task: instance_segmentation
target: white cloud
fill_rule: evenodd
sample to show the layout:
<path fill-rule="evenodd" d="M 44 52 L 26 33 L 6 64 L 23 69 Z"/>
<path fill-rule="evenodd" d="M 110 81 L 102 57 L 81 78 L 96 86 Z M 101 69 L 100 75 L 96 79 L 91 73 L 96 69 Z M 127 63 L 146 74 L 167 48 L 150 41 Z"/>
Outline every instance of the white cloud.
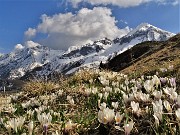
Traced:
<path fill-rule="evenodd" d="M 81 2 L 89 3 L 93 5 L 100 5 L 100 4 L 104 5 L 108 5 L 110 4 L 115 6 L 124 7 L 124 8 L 136 6 L 146 3 L 151 2 L 155 2 L 161 4 L 168 4 L 177 5 L 179 2 L 179 0 L 67 0 L 67 1 L 72 3 L 74 7 L 78 7 L 76 6 Z"/>
<path fill-rule="evenodd" d="M 173 6 L 174 4 L 174 6 L 179 4 L 179 0 L 175 0 L 172 4 Z"/>
<path fill-rule="evenodd" d="M 36 29 L 28 28 L 28 30 L 24 33 L 26 37 L 26 38 L 30 38 L 35 36 L 36 34 Z"/>
<path fill-rule="evenodd" d="M 116 37 L 120 37 L 128 33 L 129 29 L 127 28 L 123 29 L 119 29 L 116 25 L 117 22 L 113 16 L 112 18 L 112 13 L 110 9 L 103 7 L 96 7 L 91 10 L 91 9 L 84 8 L 79 11 L 75 14 L 70 13 L 60 14 L 62 13 L 58 14 L 52 16 L 42 15 L 41 20 L 42 18 L 42 22 L 37 26 L 36 31 L 37 34 L 41 33 L 49 35 L 44 39 L 39 43 L 41 43 L 51 47 L 55 49 L 66 49 L 70 46 L 75 45 L 81 45 L 87 43 L 88 40 L 96 40 L 102 38 L 107 37 L 112 39 Z"/>
<path fill-rule="evenodd" d="M 179 4 L 179 0 L 157 0 L 156 2 L 163 5 L 171 5 L 175 6 Z"/>

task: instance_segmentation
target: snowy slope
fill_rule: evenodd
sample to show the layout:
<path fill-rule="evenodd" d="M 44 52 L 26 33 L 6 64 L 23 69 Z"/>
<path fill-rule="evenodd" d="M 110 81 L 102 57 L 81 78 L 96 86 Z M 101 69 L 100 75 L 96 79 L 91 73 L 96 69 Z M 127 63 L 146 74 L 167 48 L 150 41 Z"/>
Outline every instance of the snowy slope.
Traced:
<path fill-rule="evenodd" d="M 105 62 L 117 55 L 123 52 L 137 44 L 146 41 L 164 41 L 175 35 L 171 33 L 160 29 L 147 23 L 143 23 L 126 35 L 120 38 L 117 38 L 111 41 L 110 39 L 106 38 L 84 45 L 80 46 L 74 46 L 70 47 L 67 51 L 55 50 L 50 49 L 46 47 L 30 41 L 24 46 L 17 46 L 15 50 L 9 54 L 3 55 L 0 59 L 0 77 L 8 77 L 12 79 L 21 77 L 28 73 L 33 73 L 33 75 L 38 75 L 38 76 L 54 74 L 52 73 L 56 72 L 66 74 L 70 74 L 81 68 L 87 68 L 85 67 L 91 68 L 98 67 L 101 61 Z M 41 69 L 36 70 L 37 67 L 41 67 Z"/>
<path fill-rule="evenodd" d="M 27 73 L 25 72 L 29 72 L 33 69 L 37 67 L 42 66 L 45 64 L 50 62 L 51 60 L 52 59 L 58 55 L 56 54 L 62 53 L 62 51 L 49 49 L 49 48 L 33 42 L 32 41 L 28 41 L 26 44 L 26 46 L 21 46 L 23 45 L 18 44 L 12 52 L 1 57 L 0 58 L 0 76 L 1 78 L 5 78 L 8 77 L 12 79 L 16 78 L 21 77 Z"/>
<path fill-rule="evenodd" d="M 95 55 L 91 56 L 88 57 L 85 61 L 83 65 L 79 67 L 94 67 L 99 66 L 100 62 L 105 62 L 109 59 L 110 59 L 116 55 L 121 53 L 132 47 L 137 44 L 146 41 L 164 41 L 175 35 L 175 34 L 162 30 L 158 28 L 147 23 L 142 23 L 124 37 L 115 39 L 112 41 L 110 46 L 107 46 L 107 48 Z M 70 71 L 67 73 L 71 73 L 71 71 Z"/>

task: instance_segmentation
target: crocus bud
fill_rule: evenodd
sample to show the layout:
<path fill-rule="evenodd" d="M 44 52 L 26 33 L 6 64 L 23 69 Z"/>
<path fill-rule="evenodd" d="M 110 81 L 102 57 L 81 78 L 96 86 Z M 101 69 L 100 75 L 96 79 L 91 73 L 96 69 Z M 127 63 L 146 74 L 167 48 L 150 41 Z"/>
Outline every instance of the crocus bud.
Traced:
<path fill-rule="evenodd" d="M 32 135 L 33 129 L 33 125 L 34 127 L 33 122 L 34 121 L 31 121 L 28 126 L 28 129 L 29 135 Z"/>

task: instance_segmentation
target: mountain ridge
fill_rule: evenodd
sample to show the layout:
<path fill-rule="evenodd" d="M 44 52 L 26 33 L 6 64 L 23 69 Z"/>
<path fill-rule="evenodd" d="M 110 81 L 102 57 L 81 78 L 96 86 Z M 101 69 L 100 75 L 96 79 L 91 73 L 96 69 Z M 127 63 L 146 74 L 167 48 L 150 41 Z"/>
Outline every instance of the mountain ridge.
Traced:
<path fill-rule="evenodd" d="M 174 34 L 160 29 L 152 25 L 144 23 L 138 26 L 128 34 L 121 38 L 117 38 L 113 40 L 106 38 L 99 40 L 93 42 L 85 45 L 79 46 L 71 47 L 66 51 L 58 50 L 54 50 L 39 44 L 35 43 L 32 41 L 28 41 L 25 47 L 20 45 L 12 52 L 1 57 L 0 58 L 0 78 L 7 78 L 11 79 L 20 78 L 28 74 L 33 74 L 34 76 L 38 75 L 39 76 L 43 76 L 41 75 L 47 76 L 55 72 L 65 74 L 70 74 L 82 68 L 98 68 L 100 63 L 101 62 L 105 62 L 111 59 L 117 55 L 122 53 L 137 44 L 146 41 L 164 41 L 175 35 Z"/>

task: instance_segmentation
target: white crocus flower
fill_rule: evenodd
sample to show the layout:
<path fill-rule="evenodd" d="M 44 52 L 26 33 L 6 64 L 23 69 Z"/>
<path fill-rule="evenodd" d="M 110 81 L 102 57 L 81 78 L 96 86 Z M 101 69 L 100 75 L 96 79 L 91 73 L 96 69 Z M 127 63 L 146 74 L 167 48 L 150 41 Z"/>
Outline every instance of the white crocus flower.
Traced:
<path fill-rule="evenodd" d="M 101 100 L 103 96 L 103 94 L 102 93 L 98 93 L 98 95 L 100 99 Z"/>
<path fill-rule="evenodd" d="M 159 125 L 159 120 L 157 116 L 155 115 L 152 116 L 155 118 L 155 123 L 158 128 Z"/>
<path fill-rule="evenodd" d="M 179 121 L 180 121 L 180 108 L 177 108 L 179 109 L 175 111 L 176 116 Z"/>
<path fill-rule="evenodd" d="M 35 100 L 32 100 L 31 105 L 32 106 L 41 106 L 41 104 L 37 99 L 33 99 Z"/>
<path fill-rule="evenodd" d="M 39 114 L 47 109 L 47 106 L 41 105 L 43 106 L 38 107 L 40 108 L 35 108 L 35 110 L 37 113 L 38 114 Z"/>
<path fill-rule="evenodd" d="M 168 102 L 166 99 L 163 103 L 167 111 L 171 113 L 172 111 L 172 109 L 169 102 Z"/>
<path fill-rule="evenodd" d="M 149 113 L 149 107 L 147 105 L 145 109 L 146 113 Z"/>
<path fill-rule="evenodd" d="M 98 106 L 100 109 L 101 100 L 99 98 L 98 102 Z"/>
<path fill-rule="evenodd" d="M 152 80 L 146 80 L 144 83 L 144 88 L 145 88 L 147 92 L 151 92 L 154 91 L 154 84 Z"/>
<path fill-rule="evenodd" d="M 117 112 L 115 116 L 115 118 L 116 124 L 120 124 L 120 123 L 122 120 L 124 116 L 124 114 L 120 115 L 120 112 Z"/>
<path fill-rule="evenodd" d="M 132 93 L 130 94 L 129 95 L 129 99 L 127 100 L 132 101 L 134 100 L 134 94 Z"/>
<path fill-rule="evenodd" d="M 162 120 L 162 116 L 163 110 L 162 100 L 161 99 L 158 101 L 156 101 L 151 104 L 153 104 L 153 108 L 154 114 L 155 115 L 160 119 L 158 120 Z"/>
<path fill-rule="evenodd" d="M 117 109 L 118 108 L 118 104 L 120 103 L 117 102 L 112 102 L 112 107 L 113 105 L 114 109 Z"/>
<path fill-rule="evenodd" d="M 28 117 L 32 117 L 34 113 L 34 109 L 32 112 L 32 110 L 28 110 L 27 113 Z"/>
<path fill-rule="evenodd" d="M 4 118 L 0 118 L 0 124 L 4 124 L 3 119 Z"/>
<path fill-rule="evenodd" d="M 93 83 L 93 79 L 90 79 L 89 82 L 91 85 Z"/>
<path fill-rule="evenodd" d="M 112 92 L 112 88 L 108 86 L 107 85 L 104 89 L 104 91 L 112 93 L 110 92 Z"/>
<path fill-rule="evenodd" d="M 138 90 L 136 86 L 135 86 L 131 88 L 133 92 L 134 93 L 138 92 L 136 91 Z"/>
<path fill-rule="evenodd" d="M 155 84 L 157 89 L 158 87 L 161 83 L 159 78 L 155 75 L 154 75 L 152 80 L 154 84 L 154 86 Z"/>
<path fill-rule="evenodd" d="M 122 83 L 120 86 L 122 90 L 126 91 L 126 85 L 125 87 Z"/>
<path fill-rule="evenodd" d="M 54 112 L 53 115 L 58 117 L 59 119 L 60 117 L 60 113 Z"/>
<path fill-rule="evenodd" d="M 119 82 L 114 82 L 113 80 L 112 85 L 114 87 L 119 87 Z"/>
<path fill-rule="evenodd" d="M 52 110 L 49 110 L 50 114 L 54 114 L 54 110 L 50 109 Z"/>
<path fill-rule="evenodd" d="M 149 100 L 149 96 L 151 95 L 148 94 L 142 93 L 139 95 L 141 100 L 144 102 L 148 102 Z"/>
<path fill-rule="evenodd" d="M 180 108 L 180 95 L 178 95 L 177 100 L 177 104 Z"/>
<path fill-rule="evenodd" d="M 109 80 L 106 80 L 104 77 L 100 76 L 99 79 L 102 85 L 107 86 L 109 86 Z"/>
<path fill-rule="evenodd" d="M 134 123 L 132 120 L 130 123 L 129 121 L 129 123 L 124 125 L 125 135 L 130 135 L 131 130 L 133 129 Z"/>
<path fill-rule="evenodd" d="M 18 127 L 21 129 L 24 123 L 25 119 L 25 117 L 20 117 L 17 119 L 18 123 Z"/>
<path fill-rule="evenodd" d="M 176 91 L 176 88 L 172 88 L 166 87 L 167 88 L 163 88 L 164 92 L 168 95 L 169 95 L 172 100 L 176 100 L 178 95 Z"/>
<path fill-rule="evenodd" d="M 129 84 L 129 80 L 127 78 L 125 81 L 125 85 L 128 86 Z"/>
<path fill-rule="evenodd" d="M 176 78 L 170 78 L 169 81 L 172 87 L 176 87 Z"/>
<path fill-rule="evenodd" d="M 127 102 L 128 104 L 129 100 L 128 94 L 127 96 L 124 92 L 123 95 L 123 99 L 126 104 Z"/>
<path fill-rule="evenodd" d="M 28 102 L 24 103 L 21 104 L 23 108 L 28 108 L 29 107 L 31 103 L 30 100 Z"/>
<path fill-rule="evenodd" d="M 131 104 L 132 109 L 134 113 L 135 113 L 139 116 L 141 112 L 141 109 L 139 107 L 139 103 L 134 103 L 136 102 L 132 101 Z"/>
<path fill-rule="evenodd" d="M 106 124 L 112 122 L 115 116 L 114 110 L 113 109 L 105 108 L 103 110 L 99 110 L 98 115 L 98 119 L 100 123 Z"/>
<path fill-rule="evenodd" d="M 93 87 L 91 90 L 93 94 L 96 94 L 98 91 L 98 89 Z"/>
<path fill-rule="evenodd" d="M 99 107 L 101 111 L 102 110 L 106 108 L 106 103 L 104 102 L 102 103 L 101 104 Z"/>
<path fill-rule="evenodd" d="M 120 91 L 120 89 L 118 88 L 114 88 L 115 93 L 119 93 Z"/>
<path fill-rule="evenodd" d="M 33 127 L 34 125 L 32 120 L 28 125 L 28 129 L 29 135 L 32 135 L 33 129 Z"/>
<path fill-rule="evenodd" d="M 107 92 L 105 92 L 104 95 L 105 100 L 107 100 L 107 99 L 109 95 L 109 93 Z"/>
<path fill-rule="evenodd" d="M 162 95 L 162 91 L 157 91 L 157 90 L 153 92 L 154 97 L 159 100 L 160 98 L 161 100 Z"/>

